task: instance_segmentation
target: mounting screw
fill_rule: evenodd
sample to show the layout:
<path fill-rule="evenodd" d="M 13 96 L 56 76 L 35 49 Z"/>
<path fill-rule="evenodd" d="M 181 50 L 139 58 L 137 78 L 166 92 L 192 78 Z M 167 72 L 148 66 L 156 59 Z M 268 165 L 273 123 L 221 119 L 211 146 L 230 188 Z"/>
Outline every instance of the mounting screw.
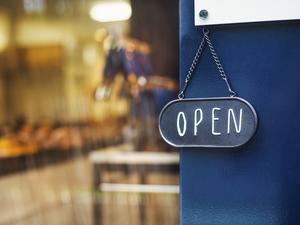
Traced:
<path fill-rule="evenodd" d="M 202 9 L 199 13 L 199 15 L 202 19 L 206 19 L 208 16 L 208 11 L 206 9 Z"/>

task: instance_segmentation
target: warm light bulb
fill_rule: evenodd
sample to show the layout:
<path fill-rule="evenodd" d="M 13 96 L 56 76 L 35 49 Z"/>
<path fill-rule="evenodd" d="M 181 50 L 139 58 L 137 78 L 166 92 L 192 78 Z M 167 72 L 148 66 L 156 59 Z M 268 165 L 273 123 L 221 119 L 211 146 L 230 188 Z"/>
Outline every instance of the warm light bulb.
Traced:
<path fill-rule="evenodd" d="M 132 12 L 131 5 L 127 2 L 123 1 L 111 2 L 105 1 L 107 2 L 100 2 L 93 6 L 90 11 L 90 16 L 93 20 L 101 22 L 111 22 L 128 20 L 131 16 Z"/>

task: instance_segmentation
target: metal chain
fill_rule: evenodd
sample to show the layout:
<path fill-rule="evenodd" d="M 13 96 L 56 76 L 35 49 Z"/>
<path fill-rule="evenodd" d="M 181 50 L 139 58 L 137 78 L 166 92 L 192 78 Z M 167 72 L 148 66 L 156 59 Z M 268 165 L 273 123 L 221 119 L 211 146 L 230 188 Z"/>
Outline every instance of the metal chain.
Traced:
<path fill-rule="evenodd" d="M 182 89 L 178 95 L 179 100 L 180 99 L 182 99 L 186 96 L 184 95 L 190 80 L 191 80 L 193 74 L 195 70 L 201 55 L 202 55 L 205 45 L 205 38 L 203 37 L 198 48 L 193 60 L 193 61 L 186 76 L 184 85 Z"/>
<path fill-rule="evenodd" d="M 213 45 L 209 37 L 209 31 L 207 28 L 203 27 L 203 37 L 196 53 L 187 75 L 185 81 L 183 88 L 180 92 L 178 96 L 179 99 L 183 99 L 185 96 L 185 92 L 195 70 L 200 57 L 202 55 L 205 45 L 205 43 L 207 43 L 210 50 L 212 56 L 219 72 L 221 77 L 225 82 L 226 84 L 231 97 L 235 97 L 236 96 L 236 92 L 232 89 L 227 77 L 227 76 L 222 65 Z"/>
<path fill-rule="evenodd" d="M 227 86 L 228 90 L 230 94 L 230 97 L 232 97 L 236 96 L 236 92 L 233 91 L 229 82 L 226 74 L 218 56 L 212 43 L 209 37 L 209 31 L 208 29 L 204 27 L 203 30 L 204 37 L 208 45 L 212 56 L 219 71 L 221 77 L 225 82 Z"/>

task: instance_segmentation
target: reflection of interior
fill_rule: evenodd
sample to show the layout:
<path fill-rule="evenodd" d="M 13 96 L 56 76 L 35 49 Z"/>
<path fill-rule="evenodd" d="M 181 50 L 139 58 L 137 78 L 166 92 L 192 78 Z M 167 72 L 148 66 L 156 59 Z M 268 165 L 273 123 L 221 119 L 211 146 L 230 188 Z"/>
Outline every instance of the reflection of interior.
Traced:
<path fill-rule="evenodd" d="M 178 3 L 171 0 L 154 0 L 150 1 L 136 0 L 97 0 L 0 0 L 0 191 L 0 224 L 178 224 L 178 156 L 175 150 L 169 147 L 161 140 L 157 127 L 157 120 L 160 109 L 170 100 L 176 98 L 178 67 Z"/>

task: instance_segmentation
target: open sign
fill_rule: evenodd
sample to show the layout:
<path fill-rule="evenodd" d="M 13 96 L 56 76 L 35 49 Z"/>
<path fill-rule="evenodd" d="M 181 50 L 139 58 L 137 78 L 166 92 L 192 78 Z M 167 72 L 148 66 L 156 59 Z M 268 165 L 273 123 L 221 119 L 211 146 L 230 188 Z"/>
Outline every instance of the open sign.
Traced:
<path fill-rule="evenodd" d="M 166 142 L 175 147 L 214 147 L 227 148 L 240 146 L 248 142 L 254 136 L 257 126 L 257 116 L 255 111 L 251 104 L 241 98 L 233 97 L 229 97 L 227 98 L 186 99 L 182 100 L 176 100 L 171 102 L 164 107 L 160 115 L 159 122 L 159 128 L 161 135 Z"/>

